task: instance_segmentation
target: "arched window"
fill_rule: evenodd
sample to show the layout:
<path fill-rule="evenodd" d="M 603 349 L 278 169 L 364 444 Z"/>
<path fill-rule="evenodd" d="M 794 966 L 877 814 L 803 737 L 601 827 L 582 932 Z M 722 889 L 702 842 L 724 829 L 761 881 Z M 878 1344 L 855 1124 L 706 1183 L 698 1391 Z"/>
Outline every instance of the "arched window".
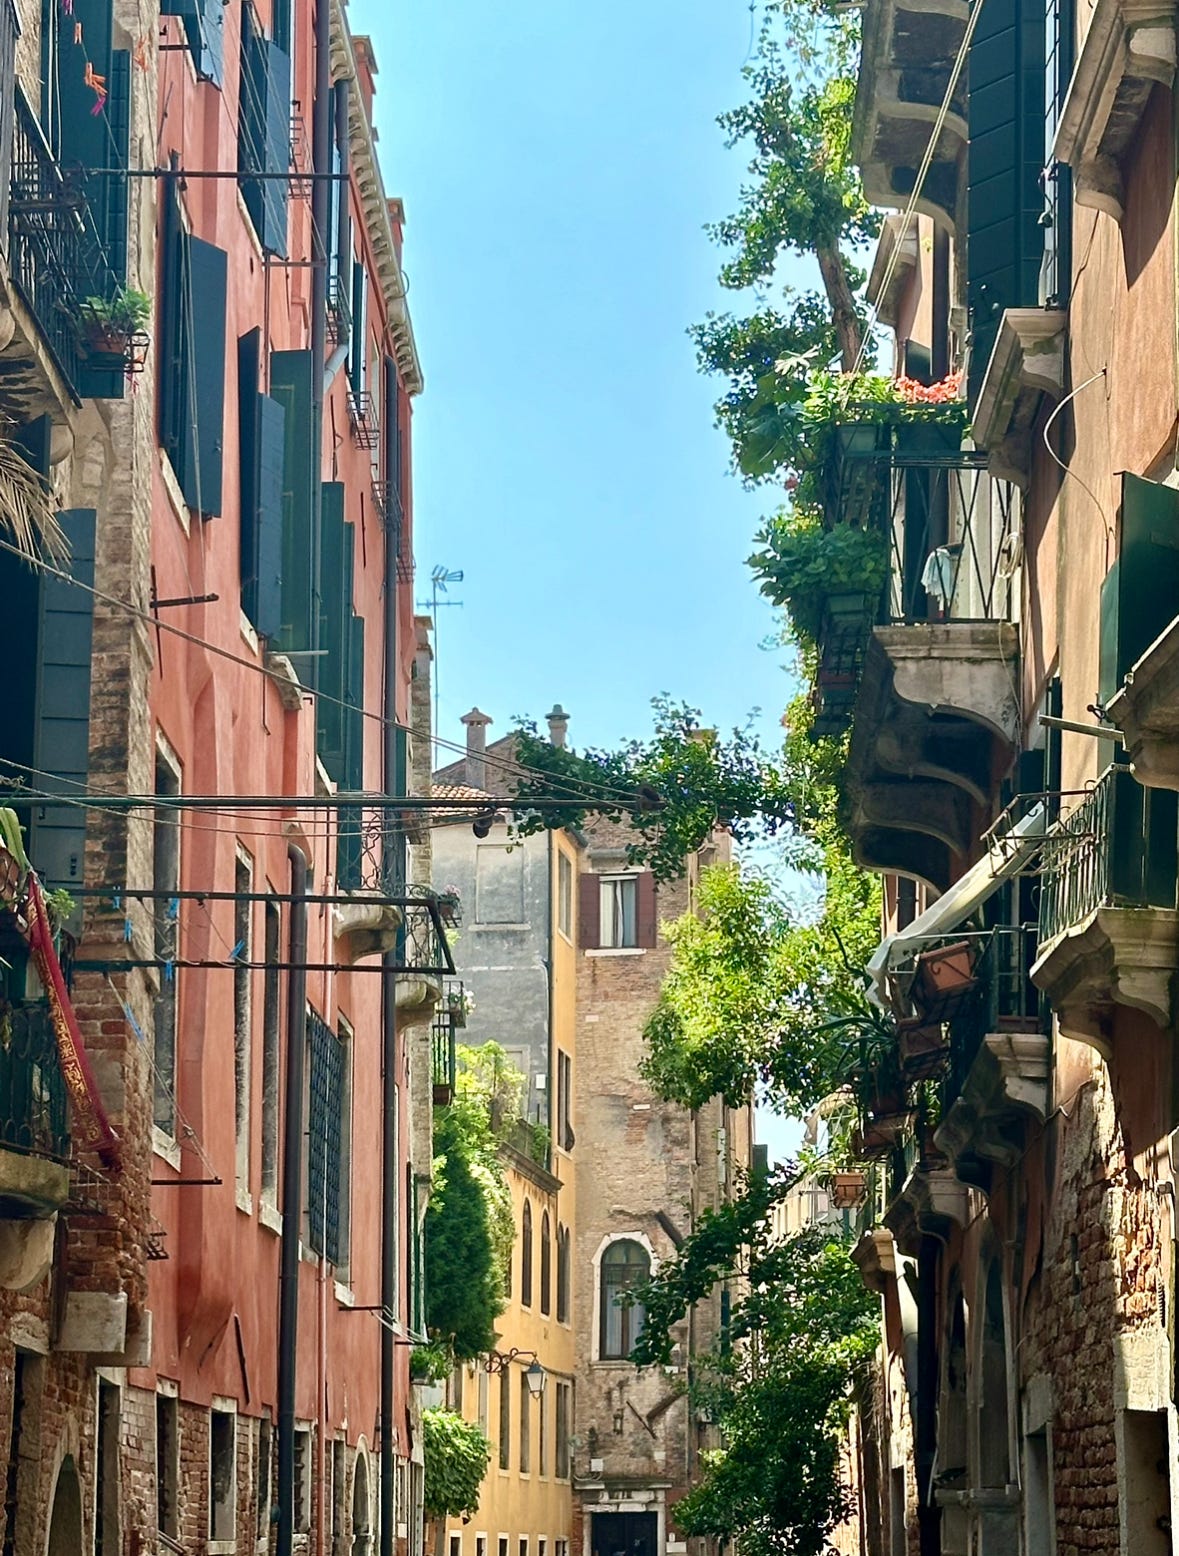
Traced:
<path fill-rule="evenodd" d="M 525 1199 L 523 1210 L 521 1240 L 521 1304 L 527 1307 L 532 1305 L 532 1254 L 533 1250 L 532 1217 L 530 1201 Z"/>
<path fill-rule="evenodd" d="M 540 1254 L 540 1310 L 543 1315 L 549 1315 L 551 1311 L 551 1225 L 548 1213 L 546 1210 L 542 1216 Z"/>
<path fill-rule="evenodd" d="M 625 1302 L 625 1295 L 650 1278 L 650 1257 L 641 1244 L 631 1239 L 621 1239 L 610 1244 L 602 1254 L 600 1280 L 600 1359 L 627 1359 L 645 1325 L 645 1311 L 642 1304 Z"/>
<path fill-rule="evenodd" d="M 557 1238 L 556 1303 L 556 1317 L 558 1322 L 567 1323 L 569 1319 L 570 1250 L 568 1229 L 558 1223 Z"/>

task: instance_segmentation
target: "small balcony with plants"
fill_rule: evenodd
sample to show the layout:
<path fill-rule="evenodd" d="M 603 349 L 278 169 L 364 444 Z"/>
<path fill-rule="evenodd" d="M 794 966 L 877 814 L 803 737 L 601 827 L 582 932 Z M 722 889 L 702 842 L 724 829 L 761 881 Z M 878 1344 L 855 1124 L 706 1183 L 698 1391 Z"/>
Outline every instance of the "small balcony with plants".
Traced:
<path fill-rule="evenodd" d="M 466 1028 L 468 1015 L 473 1007 L 473 1002 L 462 981 L 456 978 L 444 979 L 441 999 L 436 1007 L 431 1028 L 433 1101 L 435 1106 L 444 1106 L 454 1100 L 456 1077 L 457 1034 Z"/>
<path fill-rule="evenodd" d="M 935 1084 L 938 1122 L 933 1135 L 935 1147 L 965 1183 L 989 1191 L 994 1169 L 1010 1167 L 1021 1153 L 1028 1120 L 1045 1118 L 1050 1047 L 1041 997 L 1029 978 L 1036 951 L 1035 927 L 1002 925 L 988 930 L 918 938 L 907 942 L 888 970 L 889 997 L 897 1014 L 902 1069 L 909 1082 Z"/>
<path fill-rule="evenodd" d="M 1058 818 L 1045 839 L 1041 857 L 1039 948 L 1030 976 L 1050 1001 L 1066 1034 L 1090 1042 L 1108 1058 L 1113 1050 L 1118 1007 L 1141 1011 L 1166 1030 L 1173 1021 L 1172 987 L 1179 957 L 1179 794 L 1140 785 L 1127 765 L 1113 764 L 1087 790 L 1050 796 Z"/>
<path fill-rule="evenodd" d="M 986 454 L 962 447 L 966 410 L 958 375 L 933 386 L 868 375 L 811 375 L 806 400 L 795 411 L 790 463 L 797 472 L 793 504 L 761 531 L 762 549 L 751 559 L 766 595 L 786 610 L 814 670 L 815 735 L 850 736 L 845 789 L 849 830 L 861 865 L 924 879 L 942 891 L 953 879 L 990 816 L 999 777 L 1008 768 L 1018 735 L 1018 708 L 1010 671 L 1019 645 L 1013 617 L 1020 557 L 1018 491 L 989 473 Z"/>

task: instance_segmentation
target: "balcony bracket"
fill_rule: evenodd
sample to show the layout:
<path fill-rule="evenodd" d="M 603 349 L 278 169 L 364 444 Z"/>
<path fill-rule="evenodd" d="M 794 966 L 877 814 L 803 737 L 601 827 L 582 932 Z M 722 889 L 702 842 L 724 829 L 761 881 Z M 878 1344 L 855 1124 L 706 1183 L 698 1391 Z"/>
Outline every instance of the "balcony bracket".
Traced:
<path fill-rule="evenodd" d="M 950 1167 L 925 1168 L 918 1166 L 909 1174 L 900 1192 L 886 1210 L 884 1220 L 891 1231 L 901 1252 L 916 1257 L 923 1235 L 934 1235 L 944 1240 L 950 1236 L 955 1228 L 964 1228 L 969 1217 L 967 1189 Z"/>
<path fill-rule="evenodd" d="M 946 1114 L 935 1135 L 935 1144 L 954 1164 L 960 1178 L 972 1186 L 987 1189 L 993 1164 L 1009 1170 L 1022 1154 L 1024 1125 L 1030 1117 L 1042 1123 L 1046 1115 L 1050 1045 L 1048 1037 L 1038 1032 L 1000 1032 L 985 1036 L 959 1095 Z"/>
<path fill-rule="evenodd" d="M 1123 685 L 1107 705 L 1107 717 L 1124 733 L 1126 749 L 1135 778 L 1145 786 L 1179 790 L 1179 620 L 1178 616 L 1128 672 Z"/>
<path fill-rule="evenodd" d="M 443 997 L 443 986 L 440 978 L 407 972 L 399 972 L 396 977 L 396 988 L 395 1001 L 399 1028 L 428 1024 L 433 1021 L 435 1009 Z"/>
<path fill-rule="evenodd" d="M 852 1261 L 858 1266 L 863 1284 L 870 1291 L 883 1295 L 889 1283 L 896 1279 L 896 1265 L 895 1248 L 892 1233 L 885 1228 L 875 1228 L 865 1232 L 851 1252 Z"/>
<path fill-rule="evenodd" d="M 1045 395 L 1057 400 L 1064 390 L 1067 313 L 1062 310 L 1032 308 L 1005 310 L 977 399 L 972 428 L 975 444 L 989 451 L 988 468 L 993 476 L 1010 481 L 1026 491 L 1030 477 L 1033 426 Z"/>
<path fill-rule="evenodd" d="M 1179 956 L 1179 911 L 1164 908 L 1098 906 L 1077 927 L 1068 929 L 1043 946 L 1030 975 L 1051 1001 L 1065 1034 L 1089 1043 L 1108 1060 L 1112 1053 L 1114 1005 L 1121 1005 L 1146 1012 L 1162 1029 L 1170 1026 L 1172 1014 L 1171 986 Z"/>
<path fill-rule="evenodd" d="M 0 1220 L 0 1289 L 18 1292 L 27 1291 L 42 1281 L 52 1266 L 55 1240 L 56 1214 L 42 1219 Z"/>
<path fill-rule="evenodd" d="M 333 907 L 333 932 L 336 949 L 342 963 L 350 967 L 363 957 L 385 953 L 394 949 L 405 917 L 401 910 L 384 899 L 358 896 L 356 900 Z"/>
<path fill-rule="evenodd" d="M 1175 0 L 1097 0 L 1060 116 L 1052 157 L 1073 167 L 1075 202 L 1103 211 L 1121 224 L 1125 198 L 1120 160 L 1133 143 L 1146 105 L 1155 84 L 1171 87 L 1176 66 Z"/>

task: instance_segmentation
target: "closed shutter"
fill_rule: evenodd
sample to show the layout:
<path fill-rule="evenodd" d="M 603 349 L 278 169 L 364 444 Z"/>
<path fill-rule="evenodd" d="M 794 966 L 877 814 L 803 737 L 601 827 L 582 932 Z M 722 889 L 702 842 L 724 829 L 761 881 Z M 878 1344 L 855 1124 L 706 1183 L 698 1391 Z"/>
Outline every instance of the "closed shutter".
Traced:
<path fill-rule="evenodd" d="M 73 6 L 47 4 L 41 12 L 44 22 L 41 32 L 41 123 L 62 167 L 111 167 L 105 112 L 94 113 L 96 95 L 82 83 L 87 63 L 110 84 L 112 48 L 112 0 L 73 0 Z"/>
<path fill-rule="evenodd" d="M 331 778 L 339 784 L 344 782 L 345 723 L 343 702 L 348 683 L 354 549 L 353 527 L 344 521 L 345 491 L 343 483 L 331 482 L 323 485 L 321 536 L 321 625 L 320 646 L 326 653 L 320 658 L 317 679 L 316 726 L 318 754 Z"/>
<path fill-rule="evenodd" d="M 970 399 L 973 403 L 993 347 L 1002 313 L 1006 308 L 1036 306 L 1043 245 L 1039 219 L 1044 208 L 1040 178 L 1044 160 L 1044 0 L 981 0 L 982 8 L 969 54 L 967 274 L 971 332 Z"/>
<path fill-rule="evenodd" d="M 312 592 L 315 507 L 318 499 L 317 482 L 318 467 L 312 437 L 312 386 L 314 365 L 311 351 L 287 351 L 271 353 L 270 394 L 284 409 L 283 513 L 281 626 L 275 642 L 279 648 L 296 651 L 313 648 Z"/>
<path fill-rule="evenodd" d="M 46 574 L 41 583 L 34 766 L 49 776 L 40 780 L 48 790 L 72 796 L 88 784 L 93 620 L 93 588 L 95 576 L 96 509 L 63 510 L 58 516 L 70 546 L 69 573 L 83 588 Z M 77 806 L 45 804 L 33 810 L 30 852 L 37 870 L 50 888 L 83 884 L 87 811 Z"/>
<path fill-rule="evenodd" d="M 188 234 L 183 227 L 178 200 L 173 191 L 166 203 L 158 339 L 159 385 L 159 435 L 187 505 L 200 514 L 215 515 L 221 512 L 224 441 L 224 383 L 226 366 L 227 252 Z"/>
<path fill-rule="evenodd" d="M 241 66 L 242 93 L 239 114 L 239 171 L 285 173 L 290 169 L 291 62 L 287 51 L 260 33 L 249 8 L 243 11 Z M 275 178 L 252 180 L 247 178 L 242 181 L 242 195 L 263 250 L 283 257 L 287 256 L 289 183 Z"/>
<path fill-rule="evenodd" d="M 180 16 L 184 22 L 186 39 L 199 78 L 210 82 L 220 89 L 224 78 L 224 0 L 161 0 L 160 14 Z"/>
<path fill-rule="evenodd" d="M 16 41 L 20 28 L 13 0 L 0 0 L 0 103 L 12 104 L 15 100 L 15 61 Z M 15 117 L 14 112 L 0 113 L 0 245 L 6 253 L 8 246 L 8 211 L 10 195 L 11 164 Z"/>
<path fill-rule="evenodd" d="M 1044 250 L 1039 299 L 1043 306 L 1065 307 L 1071 291 L 1072 230 L 1072 171 L 1065 163 L 1051 162 L 1044 172 L 1044 207 L 1043 224 Z M 1054 144 L 1060 113 L 1072 74 L 1075 36 L 1075 0 L 1047 0 L 1045 8 L 1045 159 Z"/>
<path fill-rule="evenodd" d="M 657 899 L 654 878 L 651 872 L 643 872 L 638 875 L 636 889 L 636 942 L 639 947 L 650 948 L 657 944 L 658 925 Z"/>
<path fill-rule="evenodd" d="M 354 262 L 352 268 L 352 330 L 349 363 L 349 376 L 353 395 L 360 395 L 366 388 L 367 345 L 366 339 L 367 329 L 366 319 L 367 279 L 365 270 L 362 264 Z"/>
<path fill-rule="evenodd" d="M 598 948 L 600 944 L 600 881 L 598 875 L 586 873 L 579 876 L 578 944 L 584 948 Z"/>
<path fill-rule="evenodd" d="M 344 743 L 343 786 L 348 790 L 361 790 L 364 782 L 364 745 L 366 720 L 363 713 L 364 703 L 365 625 L 363 618 L 352 613 L 349 617 L 348 654 L 345 697 L 348 705 L 344 712 Z M 354 889 L 366 884 L 362 842 L 363 812 L 358 808 L 342 807 L 339 812 L 339 834 L 337 868 L 340 886 L 345 889 Z"/>
<path fill-rule="evenodd" d="M 256 328 L 238 339 L 237 360 L 238 433 L 239 569 L 241 609 L 256 625 L 258 590 L 258 513 L 260 498 L 260 437 L 261 399 L 259 391 L 261 364 L 261 330 Z"/>
<path fill-rule="evenodd" d="M 259 395 L 259 450 L 258 469 L 259 491 L 257 545 L 257 601 L 254 625 L 262 636 L 272 640 L 280 634 L 282 619 L 282 581 L 284 518 L 284 502 L 285 410 L 278 401 L 266 395 Z"/>
<path fill-rule="evenodd" d="M 1119 516 L 1119 555 L 1102 585 L 1099 672 L 1100 701 L 1107 702 L 1123 684 L 1127 672 L 1179 613 L 1179 490 L 1126 473 L 1122 477 L 1122 499 Z"/>

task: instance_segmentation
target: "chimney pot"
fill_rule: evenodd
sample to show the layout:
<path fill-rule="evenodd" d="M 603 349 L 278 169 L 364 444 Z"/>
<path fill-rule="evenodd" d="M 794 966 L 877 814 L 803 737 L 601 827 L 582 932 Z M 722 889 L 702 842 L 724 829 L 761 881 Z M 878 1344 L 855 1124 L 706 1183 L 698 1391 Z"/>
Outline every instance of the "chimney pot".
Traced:
<path fill-rule="evenodd" d="M 553 707 L 546 716 L 552 745 L 558 748 L 565 748 L 569 716 L 559 703 L 555 703 Z"/>
<path fill-rule="evenodd" d="M 467 786 L 486 791 L 486 764 L 484 758 L 486 743 L 486 729 L 494 721 L 475 707 L 460 719 L 466 730 L 466 744 L 467 752 L 465 766 Z"/>

